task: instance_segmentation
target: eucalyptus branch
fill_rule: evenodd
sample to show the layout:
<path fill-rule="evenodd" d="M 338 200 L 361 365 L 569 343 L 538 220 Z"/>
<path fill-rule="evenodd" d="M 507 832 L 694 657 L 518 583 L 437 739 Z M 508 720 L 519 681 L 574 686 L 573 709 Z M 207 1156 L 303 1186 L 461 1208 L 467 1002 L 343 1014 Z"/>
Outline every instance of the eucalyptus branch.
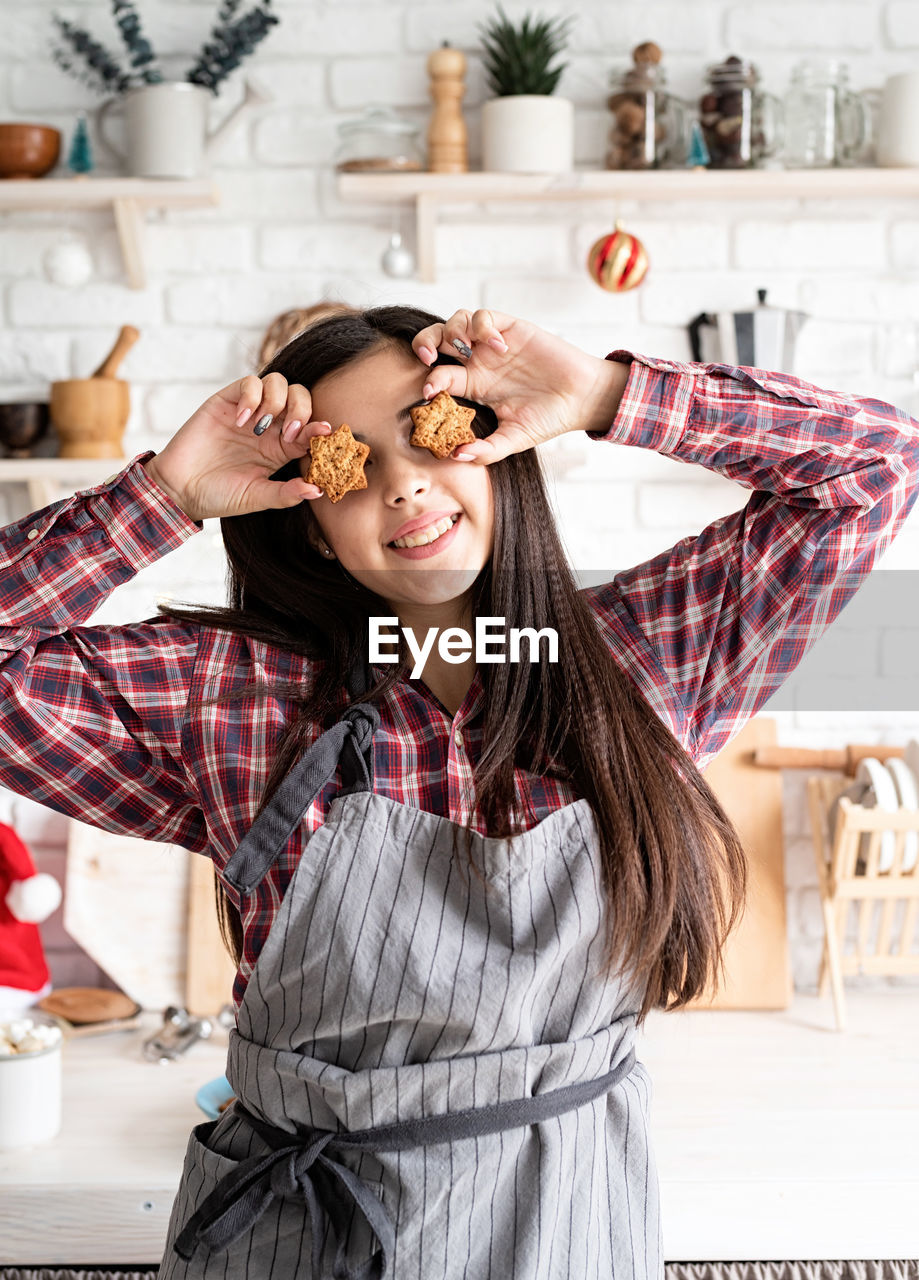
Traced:
<path fill-rule="evenodd" d="M 156 56 L 150 43 L 143 34 L 140 18 L 133 0 L 112 0 L 113 15 L 120 32 L 125 47 L 130 56 L 130 63 L 145 83 L 158 83 L 162 81 L 162 75 L 159 68 L 155 66 Z"/>

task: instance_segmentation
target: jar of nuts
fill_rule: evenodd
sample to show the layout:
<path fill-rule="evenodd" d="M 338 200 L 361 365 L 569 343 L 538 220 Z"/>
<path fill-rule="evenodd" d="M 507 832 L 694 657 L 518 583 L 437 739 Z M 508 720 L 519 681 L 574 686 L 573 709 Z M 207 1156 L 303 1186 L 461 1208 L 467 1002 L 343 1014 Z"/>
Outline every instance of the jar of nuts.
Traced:
<path fill-rule="evenodd" d="M 709 169 L 754 168 L 764 160 L 774 155 L 782 144 L 782 106 L 779 100 L 759 88 L 759 76 L 754 64 L 732 54 L 724 62 L 707 68 L 707 88 L 700 101 L 700 120 L 710 157 Z"/>
<path fill-rule="evenodd" d="M 647 40 L 632 51 L 632 67 L 614 74 L 611 86 L 613 90 L 607 104 L 613 115 L 605 166 L 610 169 L 649 169 L 675 167 L 685 162 L 688 111 L 686 105 L 666 90 L 666 73 L 661 63 L 662 51 L 656 43 Z"/>

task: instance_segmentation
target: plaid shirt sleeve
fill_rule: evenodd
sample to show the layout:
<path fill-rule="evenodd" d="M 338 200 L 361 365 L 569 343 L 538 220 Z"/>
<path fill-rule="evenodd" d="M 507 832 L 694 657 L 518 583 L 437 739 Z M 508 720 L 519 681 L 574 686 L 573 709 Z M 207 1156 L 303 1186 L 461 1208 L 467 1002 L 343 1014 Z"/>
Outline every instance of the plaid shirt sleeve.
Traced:
<path fill-rule="evenodd" d="M 919 425 L 902 411 L 876 400 L 822 390 L 788 375 L 726 365 L 681 363 L 616 351 L 607 358 L 631 364 L 628 381 L 613 427 L 593 438 L 653 449 L 673 459 L 704 466 L 754 491 L 745 506 L 640 566 L 620 574 L 592 600 L 602 623 L 640 649 L 669 683 L 677 709 L 678 736 L 694 760 L 703 767 L 770 697 L 851 597 L 897 532 L 915 501 L 919 479 Z"/>
<path fill-rule="evenodd" d="M 79 627 L 115 588 L 200 529 L 158 491 L 142 466 L 151 453 L 139 456 L 110 481 L 41 510 L 0 531 L 0 783 L 56 810 L 102 828 L 200 849 L 206 844 L 203 823 L 181 760 L 181 733 L 197 649 L 197 631 L 159 618 L 128 627 Z"/>

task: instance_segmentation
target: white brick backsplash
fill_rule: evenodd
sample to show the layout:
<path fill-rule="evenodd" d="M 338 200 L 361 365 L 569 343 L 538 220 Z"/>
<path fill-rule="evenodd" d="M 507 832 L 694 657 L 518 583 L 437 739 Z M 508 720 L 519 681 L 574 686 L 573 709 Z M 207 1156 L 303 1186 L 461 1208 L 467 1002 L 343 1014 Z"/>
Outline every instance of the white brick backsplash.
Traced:
<path fill-rule="evenodd" d="M 919 267 L 919 221 L 900 220 L 893 223 L 890 228 L 890 248 L 892 265 L 898 270 L 914 270 Z"/>
<path fill-rule="evenodd" d="M 121 372 L 136 385 L 142 381 L 155 384 L 175 380 L 212 379 L 216 384 L 214 390 L 247 370 L 239 338 L 230 330 L 215 330 L 208 326 L 200 328 L 156 328 L 143 331 L 141 339 L 127 356 Z M 75 345 L 73 362 L 84 373 L 88 373 L 98 363 L 106 343 L 99 336 L 79 338 Z"/>
<path fill-rule="evenodd" d="M 683 526 L 687 533 L 696 533 L 713 521 L 743 507 L 749 499 L 749 492 L 728 480 L 702 471 L 699 467 L 695 480 L 682 483 L 644 483 L 640 486 L 638 498 L 638 521 L 645 526 Z"/>
<path fill-rule="evenodd" d="M 123 285 L 91 282 L 78 290 L 68 289 L 37 278 L 13 282 L 8 291 L 9 318 L 17 325 L 42 327 L 52 322 L 57 326 L 68 325 L 75 327 L 132 324 L 140 326 L 158 322 L 162 310 L 159 294 L 152 290 L 132 290 Z"/>
<path fill-rule="evenodd" d="M 253 259 L 253 234 L 246 226 L 217 226 L 199 228 L 158 224 L 151 224 L 146 231 L 146 252 L 147 268 L 150 273 L 179 273 L 186 274 L 245 271 L 251 268 Z"/>
<path fill-rule="evenodd" d="M 301 112 L 277 110 L 263 116 L 255 125 L 253 131 L 253 155 L 260 165 L 284 165 L 293 166 L 326 165 L 331 164 L 338 142 L 334 120 L 326 116 L 313 118 Z M 256 183 L 260 181 L 257 171 L 248 180 Z"/>
<path fill-rule="evenodd" d="M 483 291 L 483 305 L 525 317 L 542 326 L 558 331 L 559 326 L 568 323 L 607 324 L 611 330 L 621 330 L 637 321 L 638 302 L 634 292 L 617 294 L 607 292 L 592 282 L 585 268 L 579 273 L 542 278 L 537 274 L 518 277 L 503 275 L 485 280 Z"/>
<path fill-rule="evenodd" d="M 325 63 L 318 57 L 302 57 L 277 59 L 260 58 L 258 65 L 258 82 L 271 96 L 274 103 L 286 107 L 305 107 L 324 108 L 326 99 L 326 74 Z M 285 47 L 284 53 L 292 53 L 294 49 Z"/>
<path fill-rule="evenodd" d="M 212 209 L 169 213 L 169 221 L 178 226 L 193 227 L 199 223 L 237 222 L 251 228 L 267 221 L 315 217 L 318 211 L 318 178 L 315 172 L 303 169 L 274 168 L 261 164 L 255 169 L 215 169 L 214 177 L 220 194 L 219 205 Z"/>
<path fill-rule="evenodd" d="M 599 52 L 606 56 L 613 56 L 625 65 L 632 48 L 639 42 L 653 40 L 661 45 L 668 63 L 673 54 L 702 54 L 719 40 L 717 7 L 703 0 L 687 5 L 677 0 L 633 0 L 613 7 L 592 5 L 579 15 L 572 34 L 572 47 L 577 50 Z"/>
<path fill-rule="evenodd" d="M 384 103 L 395 108 L 409 106 L 428 107 L 429 99 L 426 57 L 388 57 L 333 59 L 330 66 L 330 94 L 332 106 L 339 109 L 363 109 L 366 105 Z"/>
<path fill-rule="evenodd" d="M 70 113 L 81 110 L 94 110 L 98 105 L 98 96 L 79 81 L 56 67 L 49 57 L 30 63 L 24 63 L 10 68 L 8 75 L 9 104 L 17 113 L 40 114 L 39 122 L 44 122 L 48 112 L 55 111 Z M 50 36 L 50 20 L 47 13 L 43 13 L 43 17 L 47 22 Z"/>
<path fill-rule="evenodd" d="M 380 55 L 399 52 L 402 47 L 401 23 L 389 4 L 356 4 L 349 8 L 346 21 L 341 20 L 336 3 L 326 6 L 301 4 L 284 12 L 281 23 L 274 33 L 278 38 L 273 51 L 297 58 L 302 66 L 304 59 L 315 60 L 319 70 L 327 59 L 338 56 Z"/>
<path fill-rule="evenodd" d="M 238 327 L 242 324 L 267 326 L 278 313 L 291 308 L 309 305 L 323 296 L 320 276 L 301 271 L 282 276 L 255 274 L 251 275 L 221 274 L 204 279 L 176 282 L 166 287 L 167 317 L 176 324 L 195 326 Z"/>
<path fill-rule="evenodd" d="M 148 430 L 157 440 L 157 444 L 161 445 L 175 434 L 187 419 L 216 389 L 210 382 L 194 382 L 190 383 L 174 383 L 156 387 L 148 391 L 144 399 L 145 421 Z"/>
<path fill-rule="evenodd" d="M 13 805 L 13 817 L 12 824 L 22 840 L 29 846 L 40 845 L 52 847 L 63 845 L 66 841 L 68 829 L 68 821 L 66 817 L 24 796 L 17 796 Z"/>
<path fill-rule="evenodd" d="M 24 333 L 16 330 L 2 329 L 0 333 L 0 382 L 6 396 L 19 385 L 26 387 L 43 386 L 47 393 L 47 385 L 51 380 L 71 377 L 69 358 L 70 334 L 61 332 L 42 332 L 38 334 Z"/>
<path fill-rule="evenodd" d="M 436 236 L 437 263 L 447 269 L 519 269 L 532 271 L 535 265 L 538 272 L 556 275 L 567 271 L 570 262 L 569 233 L 565 226 L 536 226 L 515 221 L 500 222 L 491 225 L 483 223 L 452 223 L 443 220 L 438 226 Z"/>
<path fill-rule="evenodd" d="M 876 219 L 855 221 L 842 218 L 832 220 L 756 221 L 741 221 L 734 231 L 734 264 L 741 268 L 773 269 L 779 263 L 783 272 L 795 269 L 807 272 L 821 269 L 872 270 L 882 271 L 885 266 L 885 247 Z"/>
<path fill-rule="evenodd" d="M 811 316 L 818 319 L 844 319 L 854 321 L 870 321 L 888 324 L 896 322 L 910 326 L 919 319 L 919 279 L 911 279 L 907 276 L 880 275 L 863 278 L 854 273 L 850 276 L 813 276 L 802 279 L 799 290 L 799 305 Z"/>
<path fill-rule="evenodd" d="M 811 369 L 828 371 L 834 378 L 837 371 L 844 373 L 850 378 L 854 375 L 869 375 L 875 360 L 875 334 L 871 326 L 839 322 L 811 320 L 801 329 L 796 348 L 795 371 L 802 377 L 817 382 L 817 377 L 811 377 L 807 371 Z"/>
<path fill-rule="evenodd" d="M 364 225 L 337 226 L 326 223 L 316 223 L 309 225 L 264 227 L 260 233 L 258 255 L 261 266 L 273 271 L 326 271 L 331 267 L 339 267 L 344 270 L 378 272 L 382 254 L 389 242 L 391 231 L 387 228 Z"/>
<path fill-rule="evenodd" d="M 763 48 L 785 49 L 791 44 L 795 51 L 824 50 L 868 50 L 876 43 L 878 36 L 878 14 L 876 5 L 835 0 L 816 0 L 810 3 L 785 3 L 773 1 L 769 4 L 734 4 L 726 11 L 725 42 L 733 51 L 756 58 L 755 51 Z"/>

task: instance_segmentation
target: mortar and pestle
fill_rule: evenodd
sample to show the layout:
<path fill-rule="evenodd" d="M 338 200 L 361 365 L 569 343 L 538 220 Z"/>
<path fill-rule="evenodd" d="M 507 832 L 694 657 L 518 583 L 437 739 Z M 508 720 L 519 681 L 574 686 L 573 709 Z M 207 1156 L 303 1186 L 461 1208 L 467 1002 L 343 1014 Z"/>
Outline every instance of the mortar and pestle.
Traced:
<path fill-rule="evenodd" d="M 127 325 L 122 327 L 111 351 L 89 378 L 57 381 L 51 383 L 50 412 L 52 424 L 60 441 L 59 456 L 65 458 L 123 458 L 123 434 L 130 412 L 130 388 L 128 382 L 114 377 L 117 369 L 124 357 L 140 336 L 137 328 Z"/>

